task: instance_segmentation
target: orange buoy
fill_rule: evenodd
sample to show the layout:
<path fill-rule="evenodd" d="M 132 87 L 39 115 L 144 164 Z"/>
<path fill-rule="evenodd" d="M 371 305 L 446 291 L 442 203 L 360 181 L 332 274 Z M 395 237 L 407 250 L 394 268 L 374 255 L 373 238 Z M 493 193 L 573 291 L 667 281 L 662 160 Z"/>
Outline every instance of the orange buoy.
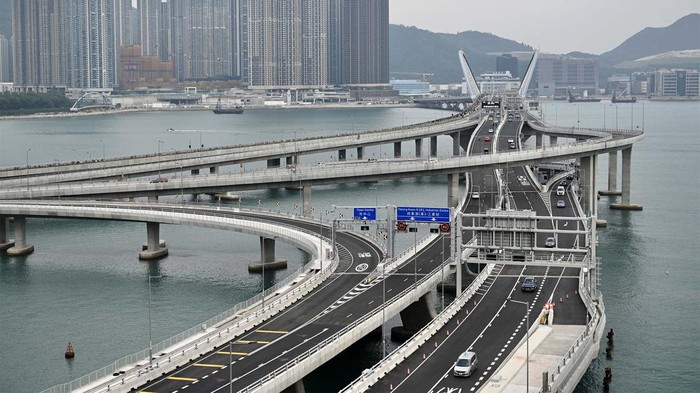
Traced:
<path fill-rule="evenodd" d="M 65 353 L 65 358 L 67 359 L 74 358 L 75 354 L 74 350 L 70 341 L 69 341 L 66 352 Z"/>

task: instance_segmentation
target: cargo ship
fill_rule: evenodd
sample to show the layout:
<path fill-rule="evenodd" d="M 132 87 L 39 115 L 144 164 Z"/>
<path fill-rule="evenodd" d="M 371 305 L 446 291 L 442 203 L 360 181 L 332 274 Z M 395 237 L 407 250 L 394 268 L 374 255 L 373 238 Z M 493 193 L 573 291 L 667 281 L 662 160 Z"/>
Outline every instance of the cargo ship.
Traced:
<path fill-rule="evenodd" d="M 638 100 L 637 99 L 636 97 L 628 96 L 617 96 L 615 91 L 613 94 L 611 100 L 612 103 L 634 103 Z"/>
<path fill-rule="evenodd" d="M 587 97 L 579 96 L 575 96 L 569 91 L 568 90 L 568 94 L 569 96 L 568 100 L 570 103 L 589 102 L 600 102 L 601 100 L 602 99 L 596 98 Z"/>
<path fill-rule="evenodd" d="M 219 99 L 215 108 L 212 113 L 219 114 L 241 114 L 245 111 L 244 110 L 242 106 L 239 106 L 224 108 L 221 103 L 221 100 Z"/>

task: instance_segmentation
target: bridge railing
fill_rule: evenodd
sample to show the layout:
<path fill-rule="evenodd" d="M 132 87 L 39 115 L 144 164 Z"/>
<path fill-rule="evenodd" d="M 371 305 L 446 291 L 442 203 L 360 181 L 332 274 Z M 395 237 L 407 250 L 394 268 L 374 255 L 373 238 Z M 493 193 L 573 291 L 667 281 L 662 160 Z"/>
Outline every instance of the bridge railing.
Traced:
<path fill-rule="evenodd" d="M 415 285 L 405 289 L 396 295 L 386 303 L 383 303 L 371 312 L 356 320 L 331 336 L 325 339 L 308 350 L 294 358 L 265 376 L 242 389 L 238 392 L 254 392 L 261 388 L 265 383 L 269 382 L 282 375 L 305 360 L 311 357 L 353 330 L 376 316 L 381 314 L 382 310 L 390 306 L 395 302 L 414 291 L 414 290 L 433 278 L 445 266 L 441 265 L 432 271 L 423 276 Z"/>
<path fill-rule="evenodd" d="M 155 358 L 157 354 L 197 336 L 203 336 L 200 338 L 209 342 L 208 336 L 215 336 L 216 331 L 207 333 L 207 329 L 219 325 L 261 301 L 263 294 L 262 292 L 209 319 L 181 333 L 153 345 L 152 350 L 146 349 L 121 358 L 109 365 L 67 383 L 61 384 L 45 390 L 40 393 L 66 393 L 97 382 L 109 376 L 120 377 L 125 374 L 123 369 L 128 368 L 132 371 L 140 366 L 148 365 L 149 353 L 153 353 Z M 265 290 L 263 295 L 268 297 L 298 278 L 302 273 L 309 270 L 316 261 L 312 260 L 269 288 Z M 334 270 L 338 262 L 337 256 L 333 258 L 332 263 L 323 270 L 320 275 L 315 275 L 301 286 L 305 287 L 311 285 L 315 286 L 317 282 Z M 295 226 L 275 223 L 268 220 L 258 219 L 246 217 L 246 220 L 291 229 L 316 237 L 318 234 Z M 62 202 L 70 207 L 83 207 L 95 209 L 105 209 L 99 205 L 87 203 L 74 203 Z M 152 211 L 156 210 L 166 213 L 174 213 L 171 207 L 166 206 L 162 207 L 153 206 L 146 210 Z M 292 293 L 277 299 L 266 306 L 269 310 L 277 303 L 285 301 Z M 115 205 L 110 208 L 117 208 L 128 209 L 128 206 Z M 209 216 L 216 218 L 224 218 L 213 214 Z M 36 206 L 46 205 L 37 202 Z M 255 311 L 255 316 L 258 316 L 258 311 Z M 289 236 L 294 236 L 292 232 Z M 221 337 L 221 332 L 217 333 Z M 139 371 L 139 376 L 143 372 Z"/>

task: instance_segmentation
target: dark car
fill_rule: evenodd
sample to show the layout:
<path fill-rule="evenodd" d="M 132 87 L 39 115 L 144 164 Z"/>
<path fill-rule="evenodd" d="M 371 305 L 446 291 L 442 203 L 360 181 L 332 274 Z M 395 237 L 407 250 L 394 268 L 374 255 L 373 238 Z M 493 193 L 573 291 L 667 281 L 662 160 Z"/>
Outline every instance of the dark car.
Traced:
<path fill-rule="evenodd" d="M 491 141 L 491 137 L 490 136 L 486 136 L 483 138 L 484 142 L 489 142 Z"/>
<path fill-rule="evenodd" d="M 525 277 L 522 283 L 522 284 L 521 288 L 523 292 L 528 292 L 535 291 L 537 288 L 537 282 L 535 278 L 533 277 Z"/>

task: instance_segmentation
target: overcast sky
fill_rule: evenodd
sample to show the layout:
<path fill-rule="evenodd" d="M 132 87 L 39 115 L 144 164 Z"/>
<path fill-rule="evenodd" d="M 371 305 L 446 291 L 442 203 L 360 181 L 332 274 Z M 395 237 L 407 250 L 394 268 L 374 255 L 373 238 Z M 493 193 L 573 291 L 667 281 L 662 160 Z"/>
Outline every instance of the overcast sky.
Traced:
<path fill-rule="evenodd" d="M 666 27 L 689 13 L 700 13 L 700 0 L 496 0 L 390 0 L 390 23 L 412 26 L 436 32 L 453 33 L 471 30 L 489 33 L 540 48 L 545 53 L 565 53 L 576 51 L 600 54 L 615 48 L 625 40 L 646 27 Z"/>

